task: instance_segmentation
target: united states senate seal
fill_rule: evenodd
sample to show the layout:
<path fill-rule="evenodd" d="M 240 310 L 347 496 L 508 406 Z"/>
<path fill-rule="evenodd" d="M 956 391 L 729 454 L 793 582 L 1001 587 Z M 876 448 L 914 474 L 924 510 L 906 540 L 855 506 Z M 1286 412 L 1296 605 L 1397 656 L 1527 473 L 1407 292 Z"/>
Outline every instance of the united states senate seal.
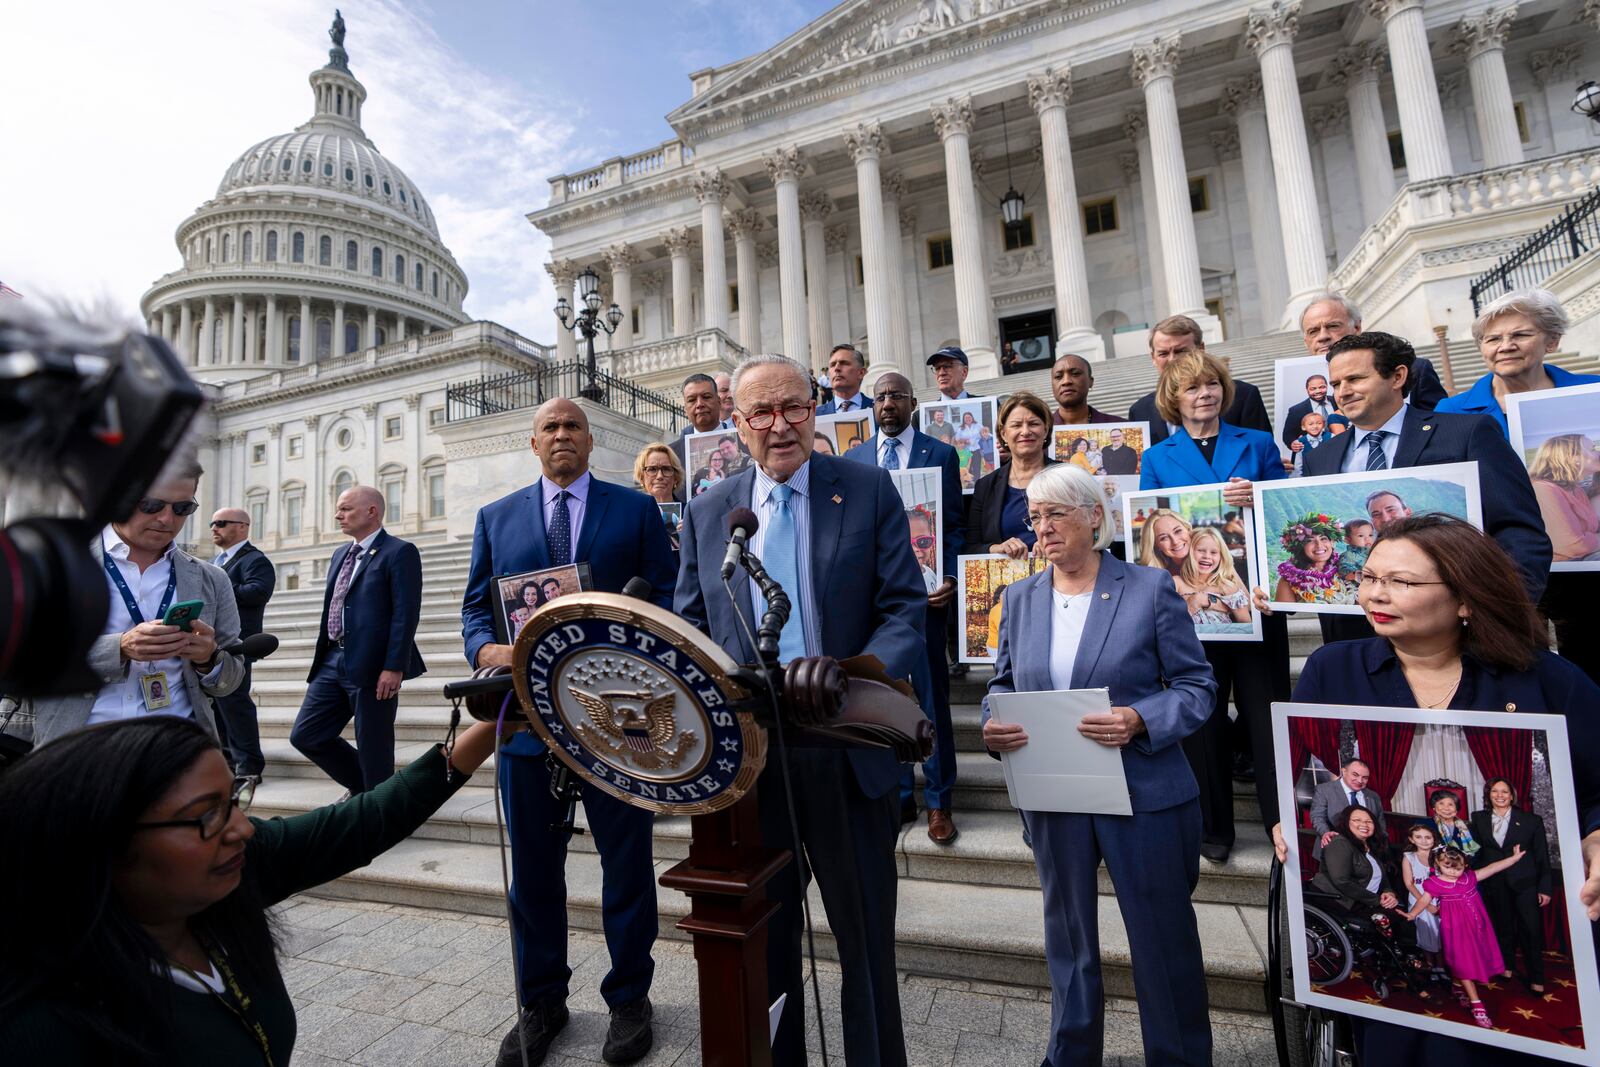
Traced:
<path fill-rule="evenodd" d="M 730 677 L 737 667 L 721 648 L 676 615 L 641 600 L 608 593 L 586 592 L 563 596 L 537 611 L 522 630 L 513 651 L 513 681 L 532 729 L 559 758 L 586 781 L 631 805 L 664 814 L 706 814 L 734 804 L 752 786 L 765 763 L 766 733 L 742 707 L 749 694 Z"/>

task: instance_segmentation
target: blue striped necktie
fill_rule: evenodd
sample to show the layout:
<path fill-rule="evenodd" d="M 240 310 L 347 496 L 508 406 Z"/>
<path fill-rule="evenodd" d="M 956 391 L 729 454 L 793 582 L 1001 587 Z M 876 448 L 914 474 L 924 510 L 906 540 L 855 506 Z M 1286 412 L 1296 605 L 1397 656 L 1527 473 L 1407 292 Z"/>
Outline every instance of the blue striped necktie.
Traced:
<path fill-rule="evenodd" d="M 793 512 L 788 503 L 794 489 L 786 484 L 777 484 L 771 493 L 770 519 L 763 544 L 764 562 L 769 576 L 782 586 L 791 603 L 791 613 L 781 633 L 779 652 L 781 662 L 786 663 L 806 655 L 796 547 L 796 532 Z"/>
<path fill-rule="evenodd" d="M 1383 448 L 1384 441 L 1389 436 L 1388 432 L 1381 430 L 1368 432 L 1364 437 L 1362 443 L 1368 450 L 1365 467 L 1366 471 L 1375 471 L 1387 469 L 1388 463 Z"/>

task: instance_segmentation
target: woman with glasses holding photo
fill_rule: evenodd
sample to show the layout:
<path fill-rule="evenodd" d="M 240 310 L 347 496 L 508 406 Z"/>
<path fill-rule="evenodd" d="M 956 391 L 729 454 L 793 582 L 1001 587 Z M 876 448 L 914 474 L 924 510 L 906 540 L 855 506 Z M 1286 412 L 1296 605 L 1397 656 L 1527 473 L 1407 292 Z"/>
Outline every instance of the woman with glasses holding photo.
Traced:
<path fill-rule="evenodd" d="M 1579 896 L 1592 923 L 1600 917 L 1600 689 L 1578 668 L 1547 650 L 1545 626 L 1528 596 L 1517 566 L 1497 543 L 1463 520 L 1431 513 L 1392 522 L 1374 546 L 1362 574 L 1359 601 L 1377 636 L 1326 644 L 1309 656 L 1295 689 L 1294 701 L 1305 703 L 1561 714 L 1566 720 L 1582 844 L 1566 853 L 1568 863 L 1581 862 L 1586 876 Z M 1368 1021 L 1361 1026 L 1362 1066 L 1393 1065 L 1543 1062 L 1506 1051 Z M 1273 827 L 1279 861 L 1288 858 L 1282 827 Z"/>
<path fill-rule="evenodd" d="M 1010 451 L 1010 459 L 977 481 L 967 505 L 967 522 L 964 541 L 969 551 L 1001 554 L 1013 559 L 1025 559 L 1033 552 L 1037 537 L 1027 521 L 1027 488 L 1038 473 L 1056 463 L 1047 455 L 1052 415 L 1042 399 L 1026 391 L 1012 394 L 999 409 L 1000 441 Z"/>
<path fill-rule="evenodd" d="M 419 828 L 495 750 L 494 726 L 478 722 L 461 733 L 450 753 L 438 745 L 370 792 L 287 819 L 248 819 L 255 782 L 234 778 L 214 740 L 192 721 L 161 715 L 92 727 L 40 748 L 0 775 L 0 852 L 15 861 L 0 884 L 0 908 L 14 919 L 0 945 L 0 1047 L 11 1067 L 75 1067 L 116 1063 L 160 1065 L 289 1064 L 295 1043 L 296 1015 L 279 968 L 269 907 L 367 864 Z"/>

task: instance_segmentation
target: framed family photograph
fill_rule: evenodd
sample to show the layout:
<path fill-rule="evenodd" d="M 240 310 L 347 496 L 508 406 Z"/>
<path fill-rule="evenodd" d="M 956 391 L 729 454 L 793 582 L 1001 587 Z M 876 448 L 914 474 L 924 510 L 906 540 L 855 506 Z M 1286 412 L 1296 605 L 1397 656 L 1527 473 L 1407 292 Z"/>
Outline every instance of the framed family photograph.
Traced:
<path fill-rule="evenodd" d="M 979 478 L 997 468 L 999 461 L 997 426 L 998 397 L 983 397 L 925 404 L 918 407 L 919 429 L 957 450 L 963 494 L 970 494 Z"/>
<path fill-rule="evenodd" d="M 685 446 L 688 458 L 686 472 L 688 495 L 691 499 L 722 480 L 743 470 L 750 460 L 736 429 L 726 429 L 687 434 Z"/>
<path fill-rule="evenodd" d="M 1224 483 L 1170 490 L 1134 491 L 1123 495 L 1126 560 L 1167 572 L 1186 604 L 1197 634 L 1202 641 L 1239 641 L 1261 639 L 1261 616 L 1252 604 L 1250 591 L 1259 583 L 1251 535 L 1253 510 L 1230 507 L 1223 499 Z"/>
<path fill-rule="evenodd" d="M 538 610 L 551 601 L 567 594 L 592 589 L 589 563 L 579 563 L 496 578 L 500 604 L 500 619 L 507 643 L 515 643 L 520 631 Z"/>
<path fill-rule="evenodd" d="M 1506 395 L 1506 412 L 1512 445 L 1526 463 L 1553 551 L 1552 571 L 1600 570 L 1600 477 L 1600 383 Z"/>
<path fill-rule="evenodd" d="M 684 506 L 682 502 L 657 503 L 664 525 L 674 549 L 679 549 L 679 536 L 682 520 L 682 514 Z"/>
<path fill-rule="evenodd" d="M 908 521 L 910 541 L 928 593 L 933 593 L 943 581 L 943 531 L 942 471 L 937 468 L 912 468 L 889 471 L 890 477 L 901 497 Z"/>
<path fill-rule="evenodd" d="M 1017 560 L 995 554 L 957 556 L 957 578 L 959 662 L 973 664 L 993 664 L 996 658 L 1002 609 L 1002 595 L 1006 587 L 1044 569 L 1049 563 L 1039 557 Z"/>
<path fill-rule="evenodd" d="M 1288 939 L 1295 1000 L 1302 1004 L 1571 1063 L 1600 1064 L 1600 1045 L 1588 1042 L 1587 1024 L 1600 1018 L 1600 986 L 1590 925 L 1579 896 L 1585 874 L 1565 719 L 1559 715 L 1276 703 L 1273 707 L 1275 778 L 1289 855 L 1285 867 Z"/>
<path fill-rule="evenodd" d="M 1343 431 L 1349 423 L 1336 411 L 1327 375 L 1327 360 L 1321 356 L 1304 356 L 1275 360 L 1274 365 L 1274 420 L 1280 449 L 1286 457 L 1294 454 L 1288 443 L 1306 437 L 1320 443 Z"/>
<path fill-rule="evenodd" d="M 1255 540 L 1263 587 L 1274 610 L 1360 615 L 1357 595 L 1368 552 L 1385 527 L 1396 519 L 1433 512 L 1451 515 L 1483 529 L 1478 463 L 1469 462 L 1254 483 Z"/>
<path fill-rule="evenodd" d="M 1048 455 L 1057 460 L 1074 464 L 1095 476 L 1138 476 L 1142 454 L 1148 444 L 1150 436 L 1148 422 L 1137 422 L 1061 425 L 1053 426 Z"/>
<path fill-rule="evenodd" d="M 871 438 L 875 432 L 874 421 L 870 409 L 817 416 L 815 422 L 816 429 L 812 450 L 841 457 L 851 448 Z"/>

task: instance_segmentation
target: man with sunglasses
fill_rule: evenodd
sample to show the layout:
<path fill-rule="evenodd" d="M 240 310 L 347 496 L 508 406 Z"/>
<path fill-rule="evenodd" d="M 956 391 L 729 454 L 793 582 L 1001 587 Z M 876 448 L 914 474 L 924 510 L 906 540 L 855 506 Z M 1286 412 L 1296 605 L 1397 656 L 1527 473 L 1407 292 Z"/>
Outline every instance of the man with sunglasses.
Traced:
<path fill-rule="evenodd" d="M 100 636 L 92 646 L 89 661 L 104 683 L 97 691 L 34 700 L 34 742 L 40 746 L 81 727 L 153 714 L 192 718 L 214 737 L 220 737 L 213 700 L 231 694 L 241 683 L 246 668 L 241 657 L 220 650 L 239 639 L 239 620 L 231 583 L 223 571 L 175 547 L 186 518 L 198 510 L 195 498 L 201 468 L 192 462 L 162 476 L 124 521 L 111 523 L 90 542 L 91 555 L 104 568 L 110 607 Z M 186 629 L 161 622 L 170 606 L 200 600 L 202 608 Z"/>
<path fill-rule="evenodd" d="M 265 607 L 275 591 L 275 570 L 269 557 L 249 540 L 251 522 L 249 512 L 238 508 L 224 508 L 215 513 L 210 524 L 211 538 L 219 550 L 211 561 L 227 574 L 232 585 L 239 614 L 241 639 L 262 633 Z M 236 774 L 260 781 L 264 768 L 264 756 L 260 746 L 257 710 L 251 696 L 251 665 L 246 660 L 243 680 L 234 692 L 220 699 L 217 704 L 225 739 L 225 750 Z"/>
<path fill-rule="evenodd" d="M 892 371 L 883 375 L 876 384 L 873 407 L 877 434 L 848 451 L 844 458 L 894 471 L 927 468 L 938 470 L 941 484 L 939 524 L 942 529 L 942 557 L 938 562 L 938 583 L 927 591 L 925 629 L 926 661 L 930 677 L 919 679 L 918 688 L 926 715 L 935 724 L 936 743 L 933 755 L 924 764 L 924 799 L 928 814 L 928 838 L 938 845 L 951 845 L 958 835 L 949 806 L 957 769 L 949 695 L 949 674 L 944 637 L 948 610 L 955 593 L 956 558 L 962 551 L 964 523 L 959 520 L 962 501 L 959 458 L 954 448 L 915 429 L 914 418 L 917 404 L 908 378 Z M 900 792 L 902 825 L 916 820 L 914 772 L 909 765 L 901 767 Z M 924 545 L 912 545 L 921 558 Z"/>

